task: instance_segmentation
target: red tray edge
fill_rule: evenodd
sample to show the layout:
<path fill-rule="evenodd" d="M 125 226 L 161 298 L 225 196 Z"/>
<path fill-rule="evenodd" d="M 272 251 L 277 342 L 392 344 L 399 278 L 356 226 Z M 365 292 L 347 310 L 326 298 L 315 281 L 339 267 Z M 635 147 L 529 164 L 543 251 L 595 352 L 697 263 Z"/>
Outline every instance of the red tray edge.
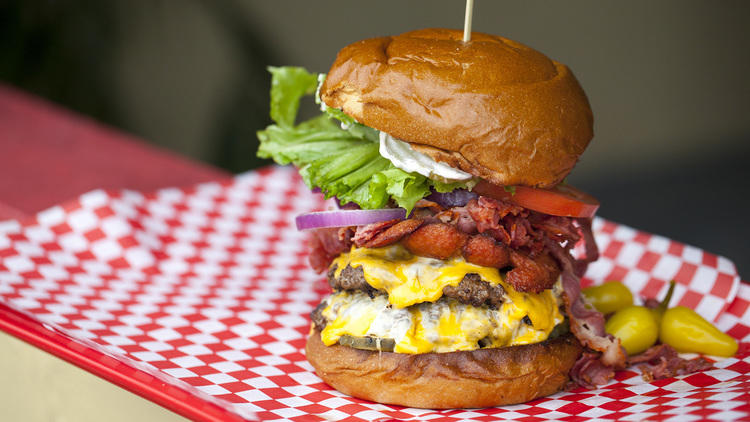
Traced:
<path fill-rule="evenodd" d="M 191 420 L 211 422 L 230 421 L 244 421 L 245 419 L 218 404 L 204 401 L 181 388 L 164 382 L 149 374 L 55 331 L 45 328 L 42 323 L 0 302 L 0 330 L 41 349 L 78 367 Z M 80 346 L 77 351 L 67 346 L 73 341 Z M 137 371 L 138 377 L 129 376 Z M 179 389 L 180 398 L 174 396 Z"/>

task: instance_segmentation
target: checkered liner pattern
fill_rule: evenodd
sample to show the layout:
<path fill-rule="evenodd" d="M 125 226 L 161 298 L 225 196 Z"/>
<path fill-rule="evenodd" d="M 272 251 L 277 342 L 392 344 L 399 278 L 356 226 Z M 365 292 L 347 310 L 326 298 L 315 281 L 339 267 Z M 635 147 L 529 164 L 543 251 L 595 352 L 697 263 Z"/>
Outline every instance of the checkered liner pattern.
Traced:
<path fill-rule="evenodd" d="M 692 307 L 743 342 L 737 357 L 718 362 L 713 370 L 645 384 L 636 371 L 621 371 L 614 382 L 595 391 L 579 389 L 520 405 L 469 411 L 435 411 L 377 404 L 344 396 L 321 382 L 303 356 L 309 322 L 307 315 L 329 289 L 322 277 L 308 269 L 303 235 L 294 228 L 293 217 L 300 213 L 325 207 L 322 198 L 309 192 L 293 169 L 271 166 L 224 183 L 208 183 L 185 189 L 165 189 L 152 194 L 94 191 L 70 203 L 44 211 L 28 222 L 7 222 L 0 225 L 0 302 L 71 338 L 71 347 L 94 348 L 129 366 L 163 380 L 202 401 L 218 404 L 230 412 L 248 419 L 276 420 L 402 419 L 419 420 L 484 420 L 507 419 L 535 420 L 644 419 L 750 419 L 750 286 L 741 283 L 733 264 L 727 260 L 672 241 L 597 218 L 594 229 L 603 257 L 590 268 L 584 283 L 621 279 L 640 296 L 661 296 L 669 279 L 677 280 L 676 302 Z"/>

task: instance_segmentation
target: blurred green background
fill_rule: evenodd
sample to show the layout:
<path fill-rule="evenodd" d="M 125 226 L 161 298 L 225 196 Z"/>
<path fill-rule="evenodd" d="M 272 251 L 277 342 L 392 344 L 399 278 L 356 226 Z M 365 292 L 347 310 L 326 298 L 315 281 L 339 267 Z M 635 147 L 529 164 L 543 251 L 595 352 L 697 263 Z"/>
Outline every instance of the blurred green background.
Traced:
<path fill-rule="evenodd" d="M 693 0 L 606 2 L 595 0 L 573 0 L 562 2 L 476 0 L 473 29 L 514 38 L 570 66 L 588 94 L 595 116 L 595 139 L 568 180 L 602 199 L 600 216 L 686 242 L 733 259 L 747 279 L 750 268 L 750 231 L 745 216 L 750 205 L 750 173 L 746 162 L 750 155 L 750 2 Z M 122 1 L 8 1 L 0 2 L 0 79 L 184 155 L 239 173 L 263 164 L 253 156 L 257 143 L 254 132 L 267 124 L 269 78 L 264 69 L 268 65 L 296 64 L 325 73 L 340 47 L 363 38 L 433 26 L 462 28 L 464 0 L 356 1 L 215 1 L 187 0 L 172 2 L 162 0 Z"/>

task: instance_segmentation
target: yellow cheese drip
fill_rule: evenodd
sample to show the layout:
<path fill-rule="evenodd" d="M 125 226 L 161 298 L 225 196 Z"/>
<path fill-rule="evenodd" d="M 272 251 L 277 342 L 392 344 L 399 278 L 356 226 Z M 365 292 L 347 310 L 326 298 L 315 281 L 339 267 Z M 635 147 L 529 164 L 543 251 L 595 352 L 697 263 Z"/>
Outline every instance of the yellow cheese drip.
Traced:
<path fill-rule="evenodd" d="M 324 329 L 325 335 L 321 337 L 325 345 L 328 346 L 335 344 L 341 336 L 346 334 L 358 337 L 364 337 L 368 331 L 376 315 L 374 312 L 346 312 L 346 309 L 332 321 L 330 321 Z M 330 312 L 330 306 L 325 311 Z"/>
<path fill-rule="evenodd" d="M 398 353 L 404 353 L 415 354 L 426 353 L 433 350 L 433 344 L 425 339 L 425 330 L 421 323 L 421 314 L 415 310 L 410 310 L 413 319 L 413 323 L 401 341 L 398 342 L 395 346 L 394 351 Z"/>
<path fill-rule="evenodd" d="M 509 303 L 496 310 L 463 304 L 453 299 L 443 299 L 435 303 L 425 303 L 400 310 L 390 308 L 386 299 L 382 296 L 371 299 L 367 294 L 360 292 L 339 292 L 328 298 L 328 303 L 322 314 L 329 322 L 320 334 L 325 345 L 334 345 L 343 334 L 359 337 L 371 336 L 396 340 L 394 352 L 413 354 L 435 352 L 446 352 L 478 349 L 480 339 L 486 347 L 501 347 L 541 342 L 546 339 L 551 330 L 541 330 L 522 322 L 524 314 Z M 563 318 L 555 306 L 549 312 L 554 325 L 562 322 Z M 398 330 L 398 318 L 407 318 L 406 325 L 401 324 L 402 330 Z M 376 318 L 382 319 L 378 324 Z"/>
<path fill-rule="evenodd" d="M 390 247 L 371 249 L 354 247 L 334 260 L 333 265 L 337 265 L 335 276 L 339 277 L 344 267 L 362 268 L 365 280 L 373 287 L 388 293 L 388 302 L 398 309 L 407 308 L 411 321 L 409 328 L 396 339 L 395 351 L 401 353 L 422 353 L 477 349 L 479 340 L 485 339 L 491 348 L 534 343 L 545 340 L 554 327 L 563 320 L 558 308 L 558 301 L 550 289 L 538 294 L 518 292 L 505 282 L 502 274 L 496 268 L 484 267 L 469 263 L 460 257 L 444 261 L 412 255 L 399 244 Z M 370 326 L 377 315 L 385 309 L 369 306 L 369 298 L 360 302 L 358 311 L 344 312 L 351 298 L 350 294 L 340 293 L 332 297 L 324 313 L 332 318 L 321 334 L 325 345 L 334 344 L 343 333 L 355 336 L 373 335 Z M 501 285 L 505 291 L 504 303 L 496 310 L 463 305 L 455 301 L 449 301 L 450 310 L 446 305 L 430 308 L 442 295 L 443 288 L 448 285 L 457 286 L 466 274 L 479 274 L 481 279 L 495 285 Z M 437 313 L 439 308 L 439 317 L 426 318 L 425 312 Z M 527 315 L 531 321 L 532 327 L 522 321 Z M 334 313 L 334 303 L 341 309 Z"/>
<path fill-rule="evenodd" d="M 523 313 L 520 318 L 527 314 L 537 329 L 549 329 L 553 328 L 548 309 L 556 305 L 555 299 L 550 290 L 538 294 L 518 292 L 505 282 L 498 269 L 468 263 L 461 256 L 444 261 L 412 255 L 400 245 L 381 248 L 352 248 L 350 252 L 342 254 L 332 262 L 338 267 L 334 276 L 339 277 L 344 268 L 348 265 L 354 268 L 361 266 L 366 282 L 374 288 L 386 291 L 390 303 L 399 309 L 422 302 L 433 302 L 440 298 L 444 287 L 449 286 L 457 286 L 466 275 L 472 273 L 478 274 L 482 279 L 493 285 L 499 284 L 503 287 L 510 302 L 515 304 L 519 313 Z"/>

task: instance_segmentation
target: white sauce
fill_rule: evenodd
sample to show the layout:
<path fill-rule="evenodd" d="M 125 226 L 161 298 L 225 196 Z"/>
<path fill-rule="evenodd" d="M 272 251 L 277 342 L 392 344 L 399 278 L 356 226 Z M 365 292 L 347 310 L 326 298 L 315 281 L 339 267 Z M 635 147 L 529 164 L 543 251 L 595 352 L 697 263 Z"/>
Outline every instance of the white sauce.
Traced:
<path fill-rule="evenodd" d="M 417 173 L 429 178 L 434 179 L 441 180 L 448 183 L 458 181 L 465 181 L 471 179 L 472 175 L 452 167 L 444 163 L 440 163 L 423 153 L 416 151 L 407 143 L 392 137 L 388 134 L 380 131 L 380 144 L 379 151 L 382 156 L 392 162 L 394 166 L 408 172 L 412 172 Z"/>
<path fill-rule="evenodd" d="M 431 179 L 438 180 L 448 183 L 459 181 L 465 181 L 470 180 L 473 176 L 467 173 L 443 163 L 438 162 L 430 157 L 420 152 L 415 151 L 409 144 L 380 131 L 380 143 L 379 152 L 382 156 L 390 161 L 394 166 L 407 172 L 417 173 Z M 315 95 L 316 101 L 319 102 L 321 111 L 325 112 L 328 107 L 321 99 L 319 93 L 321 87 L 327 74 L 319 74 L 318 79 L 318 84 Z M 341 128 L 347 131 L 351 125 L 341 122 Z"/>

